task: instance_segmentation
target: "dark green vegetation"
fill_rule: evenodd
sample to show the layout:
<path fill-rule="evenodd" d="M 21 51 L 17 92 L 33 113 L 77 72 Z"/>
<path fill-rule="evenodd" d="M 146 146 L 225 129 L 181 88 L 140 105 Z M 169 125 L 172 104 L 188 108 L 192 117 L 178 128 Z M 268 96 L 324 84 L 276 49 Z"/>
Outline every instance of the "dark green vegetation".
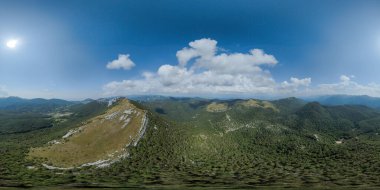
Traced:
<path fill-rule="evenodd" d="M 53 126 L 22 133 L 0 135 L 0 186 L 54 186 L 58 185 L 95 186 L 142 186 L 155 187 L 159 186 L 236 187 L 268 186 L 275 187 L 353 187 L 380 188 L 380 112 L 364 106 L 323 106 L 316 102 L 308 103 L 292 98 L 268 102 L 256 100 L 213 100 L 182 98 L 155 98 L 153 99 L 141 99 L 135 105 L 143 109 L 151 110 L 148 114 L 149 121 L 146 133 L 138 145 L 130 150 L 130 157 L 105 168 L 88 167 L 70 170 L 49 170 L 40 166 L 38 161 L 25 159 L 30 147 L 40 147 L 52 140 L 62 137 L 68 130 L 80 125 L 81 121 L 104 112 L 107 104 L 95 101 L 87 104 L 79 104 L 67 107 L 65 111 L 74 113 L 58 123 L 53 117 Z"/>
<path fill-rule="evenodd" d="M 35 113 L 20 113 L 16 112 L 0 111 L 0 134 L 19 133 L 26 132 L 38 129 L 50 127 L 52 126 L 52 122 L 49 116 L 41 114 Z"/>

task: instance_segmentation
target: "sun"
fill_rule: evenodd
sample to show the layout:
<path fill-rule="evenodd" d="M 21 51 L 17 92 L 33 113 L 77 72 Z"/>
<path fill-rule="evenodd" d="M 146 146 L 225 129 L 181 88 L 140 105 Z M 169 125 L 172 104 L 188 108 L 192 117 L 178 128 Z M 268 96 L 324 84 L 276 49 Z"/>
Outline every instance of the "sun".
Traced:
<path fill-rule="evenodd" d="M 11 39 L 6 42 L 6 46 L 11 49 L 13 49 L 17 46 L 18 42 L 19 41 L 15 39 Z"/>

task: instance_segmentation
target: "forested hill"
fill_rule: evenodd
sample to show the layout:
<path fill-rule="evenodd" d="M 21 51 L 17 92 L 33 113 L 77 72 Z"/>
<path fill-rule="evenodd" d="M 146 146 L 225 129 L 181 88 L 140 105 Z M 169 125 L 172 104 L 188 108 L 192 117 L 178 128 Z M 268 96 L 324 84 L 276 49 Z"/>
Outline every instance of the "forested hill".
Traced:
<path fill-rule="evenodd" d="M 252 99 L 225 100 L 194 98 L 166 98 L 159 97 L 151 99 L 143 99 L 122 104 L 118 100 L 111 105 L 105 100 L 73 105 L 51 117 L 52 126 L 45 128 L 35 128 L 31 130 L 12 134 L 0 134 L 0 185 L 40 186 L 73 185 L 83 187 L 182 187 L 240 187 L 249 188 L 266 186 L 273 187 L 324 187 L 335 188 L 339 186 L 362 188 L 378 187 L 380 180 L 380 136 L 380 113 L 372 108 L 354 105 L 328 106 L 315 102 L 307 102 L 294 98 L 271 101 Z M 131 106 L 141 111 L 136 112 L 136 116 L 145 113 L 147 118 L 146 129 L 135 146 L 128 146 L 126 157 L 106 165 L 87 164 L 83 166 L 63 169 L 42 166 L 48 162 L 66 167 L 73 166 L 69 157 L 58 157 L 63 152 L 56 147 L 62 147 L 66 150 L 80 150 L 87 147 L 98 147 L 90 139 L 100 138 L 103 142 L 99 144 L 99 148 L 91 149 L 98 155 L 108 155 L 101 151 L 108 149 L 102 145 L 115 144 L 102 137 L 106 135 L 113 136 L 109 140 L 117 140 L 117 133 L 112 133 L 113 129 L 123 127 L 119 122 L 126 122 L 127 118 L 123 117 L 123 112 L 118 111 L 121 106 Z M 67 139 L 63 138 L 72 131 L 78 131 L 77 135 Z M 87 160 L 94 160 L 85 150 L 82 156 Z M 112 121 L 103 120 L 112 117 Z M 46 157 L 42 160 L 37 157 Z"/>

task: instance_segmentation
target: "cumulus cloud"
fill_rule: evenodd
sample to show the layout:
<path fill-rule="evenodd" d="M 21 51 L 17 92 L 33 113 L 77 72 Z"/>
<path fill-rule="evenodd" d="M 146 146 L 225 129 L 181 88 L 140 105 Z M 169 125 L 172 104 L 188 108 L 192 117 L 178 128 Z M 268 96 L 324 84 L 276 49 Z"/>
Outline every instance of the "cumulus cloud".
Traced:
<path fill-rule="evenodd" d="M 106 67 L 108 69 L 120 69 L 129 70 L 136 65 L 135 64 L 129 57 L 131 56 L 128 54 L 120 54 L 118 57 L 118 59 L 112 61 L 107 64 Z"/>
<path fill-rule="evenodd" d="M 260 65 L 274 65 L 278 63 L 275 57 L 272 55 L 265 54 L 263 50 L 259 49 L 254 49 L 250 50 L 247 54 L 240 53 L 236 53 L 228 54 L 224 53 L 216 55 L 218 47 L 217 46 L 217 41 L 210 39 L 200 39 L 189 43 L 190 47 L 186 47 L 176 53 L 179 65 L 183 67 L 187 65 L 190 60 L 194 59 L 194 65 L 190 68 L 193 69 L 202 68 L 211 70 L 214 72 L 222 74 L 247 74 L 252 73 L 261 72 Z"/>
<path fill-rule="evenodd" d="M 289 82 L 287 81 L 282 82 L 281 85 L 281 89 L 286 93 L 290 93 L 298 91 L 301 87 L 308 87 L 311 83 L 311 78 L 297 79 L 299 78 L 291 77 Z"/>
<path fill-rule="evenodd" d="M 263 69 L 263 66 L 273 66 L 278 63 L 277 59 L 272 55 L 266 53 L 260 49 L 252 49 L 247 53 L 218 53 L 217 41 L 210 39 L 203 38 L 203 39 L 193 41 L 189 43 L 189 47 L 185 47 L 176 53 L 178 64 L 173 65 L 167 64 L 160 66 L 156 72 L 144 72 L 141 79 L 133 80 L 114 81 L 109 83 L 104 86 L 105 95 L 151 94 L 182 95 L 214 95 L 227 94 L 231 95 L 252 94 L 275 94 L 288 93 L 302 87 L 310 85 L 311 79 L 309 78 L 303 79 L 293 78 L 280 84 L 276 83 L 268 70 Z"/>
<path fill-rule="evenodd" d="M 380 85 L 378 84 L 373 83 L 365 84 L 360 84 L 352 80 L 353 76 L 348 77 L 347 75 L 341 75 L 339 79 L 341 81 L 334 83 L 320 84 L 310 91 L 308 93 L 312 95 L 331 95 L 338 94 L 357 95 L 380 96 Z"/>
<path fill-rule="evenodd" d="M 180 66 L 185 66 L 189 60 L 190 60 L 195 57 L 212 58 L 214 55 L 217 49 L 216 44 L 217 46 L 217 41 L 211 39 L 207 39 L 203 38 L 205 39 L 196 40 L 192 42 L 189 43 L 190 48 L 186 47 L 179 51 L 178 51 L 176 55 Z"/>

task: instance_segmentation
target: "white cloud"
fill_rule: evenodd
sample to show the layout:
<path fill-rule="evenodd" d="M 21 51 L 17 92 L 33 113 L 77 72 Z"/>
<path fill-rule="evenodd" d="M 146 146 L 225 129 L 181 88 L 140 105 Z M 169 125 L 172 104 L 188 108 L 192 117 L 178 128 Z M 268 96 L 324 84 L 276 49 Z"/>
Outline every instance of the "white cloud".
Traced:
<path fill-rule="evenodd" d="M 117 59 L 110 62 L 106 65 L 107 69 L 120 69 L 129 70 L 136 65 L 135 64 L 129 57 L 131 56 L 128 54 L 120 54 Z"/>
<path fill-rule="evenodd" d="M 311 78 L 297 79 L 299 78 L 291 77 L 289 82 L 287 81 L 282 82 L 281 85 L 281 89 L 286 93 L 290 93 L 298 91 L 301 87 L 308 87 L 311 83 Z"/>
<path fill-rule="evenodd" d="M 349 77 L 345 75 L 341 75 L 340 78 L 341 81 L 345 83 L 347 83 L 351 80 L 350 77 Z"/>
<path fill-rule="evenodd" d="M 209 58 L 213 57 L 215 54 L 217 49 L 216 44 L 217 46 L 217 41 L 203 38 L 204 39 L 196 40 L 194 41 L 189 43 L 190 48 L 186 47 L 179 51 L 178 50 L 176 55 L 180 66 L 185 66 L 190 59 L 197 57 L 202 57 L 206 59 Z"/>
<path fill-rule="evenodd" d="M 167 64 L 160 66 L 156 72 L 147 72 L 143 73 L 142 78 L 137 80 L 132 80 L 114 81 L 107 84 L 103 87 L 106 95 L 151 94 L 180 95 L 218 95 L 225 94 L 232 95 L 277 94 L 288 93 L 310 84 L 311 80 L 310 78 L 303 79 L 291 78 L 289 83 L 286 81 L 280 84 L 276 83 L 269 71 L 263 69 L 262 66 L 275 66 L 278 62 L 274 56 L 266 53 L 260 49 L 253 49 L 246 53 L 230 53 L 232 54 L 222 53 L 218 54 L 217 41 L 203 38 L 189 43 L 189 47 L 185 47 L 177 52 L 178 65 L 171 65 Z"/>
<path fill-rule="evenodd" d="M 0 97 L 4 97 L 8 96 L 8 93 L 5 86 L 0 85 Z"/>
<path fill-rule="evenodd" d="M 229 54 L 224 53 L 217 55 L 217 41 L 209 39 L 203 39 L 197 40 L 189 43 L 190 48 L 186 47 L 176 53 L 179 65 L 183 67 L 187 65 L 190 60 L 194 59 L 194 64 L 190 69 L 200 69 L 198 68 L 208 69 L 221 74 L 239 74 L 261 72 L 260 65 L 274 65 L 278 63 L 275 57 L 272 55 L 265 54 L 263 50 L 259 49 L 254 49 L 250 50 L 248 54 L 239 53 L 235 53 Z"/>
<path fill-rule="evenodd" d="M 365 84 L 360 84 L 354 81 L 352 81 L 352 77 L 349 77 L 345 75 L 341 75 L 340 78 L 340 82 L 335 83 L 321 84 L 317 85 L 317 87 L 311 91 L 309 93 L 313 95 L 327 95 L 340 94 L 355 95 L 359 95 L 380 96 L 380 85 L 378 84 L 373 83 Z"/>
<path fill-rule="evenodd" d="M 120 95 L 143 94 L 182 95 L 214 96 L 221 95 L 252 96 L 259 95 L 280 96 L 309 96 L 333 94 L 364 95 L 380 96 L 380 84 L 371 83 L 366 85 L 360 84 L 354 81 L 355 76 L 351 75 L 341 75 L 338 82 L 311 86 L 311 78 L 301 78 L 291 77 L 288 81 L 276 82 L 269 71 L 265 70 L 263 66 L 275 66 L 278 62 L 274 56 L 266 53 L 260 49 L 253 49 L 246 53 L 218 53 L 217 41 L 210 39 L 200 39 L 189 43 L 189 47 L 185 47 L 176 53 L 178 64 L 174 65 L 166 64 L 160 66 L 156 72 L 144 72 L 140 79 L 132 80 L 114 81 L 104 85 L 104 95 L 109 96 Z M 125 59 L 129 60 L 129 55 L 126 55 Z M 124 59 L 122 55 L 119 59 L 120 60 Z M 115 67 L 120 64 L 114 63 Z"/>
<path fill-rule="evenodd" d="M 272 55 L 266 53 L 260 49 L 253 49 L 246 53 L 218 53 L 217 41 L 209 39 L 200 39 L 189 43 L 189 47 L 185 47 L 177 52 L 178 65 L 165 64 L 160 66 L 156 72 L 144 72 L 140 79 L 132 80 L 114 81 L 104 85 L 104 95 L 109 96 L 120 95 L 143 94 L 182 95 L 212 96 L 223 95 L 248 96 L 262 95 L 277 96 L 296 96 L 303 97 L 308 96 L 337 94 L 360 95 L 380 96 L 380 85 L 375 83 L 365 84 L 360 84 L 354 81 L 355 75 L 341 75 L 338 82 L 315 85 L 311 86 L 311 78 L 301 78 L 291 77 L 288 81 L 276 82 L 269 71 L 265 70 L 263 66 L 273 66 L 278 63 L 277 59 Z"/>

